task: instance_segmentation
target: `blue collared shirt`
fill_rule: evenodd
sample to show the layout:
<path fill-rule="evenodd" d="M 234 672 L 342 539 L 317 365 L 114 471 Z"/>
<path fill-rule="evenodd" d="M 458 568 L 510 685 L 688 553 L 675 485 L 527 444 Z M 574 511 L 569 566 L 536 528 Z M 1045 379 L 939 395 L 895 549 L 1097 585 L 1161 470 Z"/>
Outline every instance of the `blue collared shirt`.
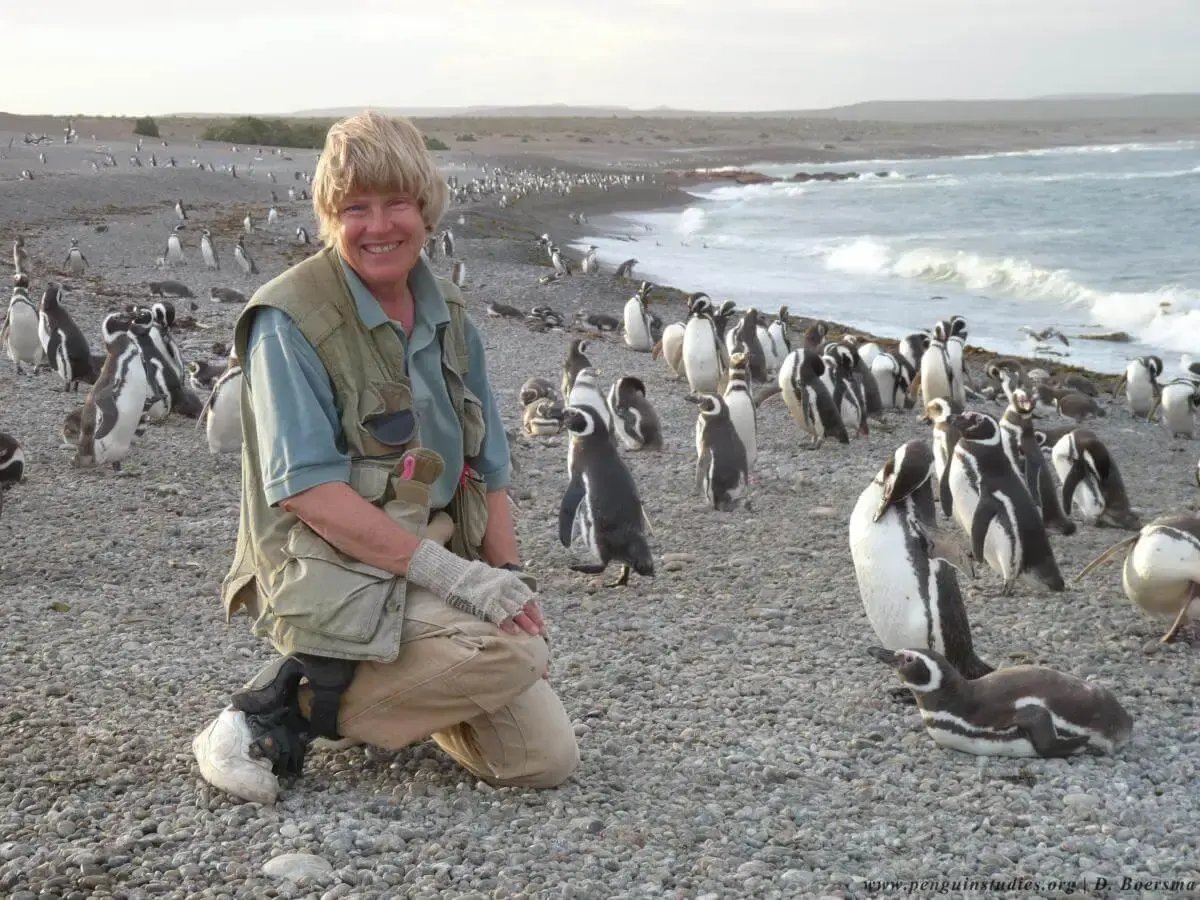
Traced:
<path fill-rule="evenodd" d="M 250 330 L 244 371 L 255 423 L 266 499 L 273 505 L 322 483 L 350 481 L 350 458 L 343 436 L 332 383 L 315 350 L 284 311 L 265 307 L 255 314 Z M 426 263 L 421 259 L 408 277 L 416 308 L 412 334 L 407 339 L 399 324 L 391 323 L 373 295 L 350 266 L 341 260 L 360 320 L 369 329 L 384 326 L 394 327 L 406 347 L 406 361 L 422 445 L 438 452 L 446 462 L 445 470 L 432 489 L 432 508 L 444 508 L 453 496 L 461 471 L 463 448 L 461 427 L 444 383 L 438 326 L 450 322 L 449 309 Z M 465 327 L 470 366 L 465 385 L 482 401 L 486 431 L 480 455 L 471 462 L 491 491 L 507 486 L 510 476 L 509 448 L 500 415 L 488 380 L 483 343 L 475 325 L 468 320 Z"/>

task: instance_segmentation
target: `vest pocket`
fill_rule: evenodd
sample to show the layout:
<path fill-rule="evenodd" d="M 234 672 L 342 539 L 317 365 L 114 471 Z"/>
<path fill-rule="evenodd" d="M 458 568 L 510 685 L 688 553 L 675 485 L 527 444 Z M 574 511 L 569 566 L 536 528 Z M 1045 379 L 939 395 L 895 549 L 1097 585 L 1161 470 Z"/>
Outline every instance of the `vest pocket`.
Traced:
<path fill-rule="evenodd" d="M 341 553 L 302 522 L 297 522 L 289 531 L 285 546 L 287 559 L 274 576 L 271 609 L 277 618 L 302 630 L 354 643 L 366 643 L 374 637 L 389 601 L 398 604 L 404 592 L 404 579 L 387 571 L 351 558 Z"/>
<path fill-rule="evenodd" d="M 464 465 L 464 471 L 449 507 L 450 514 L 455 523 L 455 532 L 450 543 L 450 549 L 458 555 L 471 560 L 481 559 L 481 549 L 488 522 L 487 491 L 486 482 L 474 469 Z"/>
<path fill-rule="evenodd" d="M 478 456 L 482 449 L 486 428 L 482 403 L 480 399 L 464 386 L 463 391 L 463 419 L 462 424 L 463 434 L 464 459 L 471 460 Z"/>
<path fill-rule="evenodd" d="M 398 382 L 375 382 L 368 385 L 359 396 L 357 434 L 362 456 L 373 457 L 396 454 L 418 438 L 418 426 L 414 411 L 410 383 Z"/>

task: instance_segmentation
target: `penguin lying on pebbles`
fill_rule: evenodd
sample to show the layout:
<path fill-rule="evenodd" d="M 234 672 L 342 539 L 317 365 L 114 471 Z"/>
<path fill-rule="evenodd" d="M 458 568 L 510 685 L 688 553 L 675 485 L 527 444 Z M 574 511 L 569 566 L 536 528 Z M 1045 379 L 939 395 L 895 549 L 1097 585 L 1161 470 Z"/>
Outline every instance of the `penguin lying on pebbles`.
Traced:
<path fill-rule="evenodd" d="M 561 403 L 562 397 L 557 387 L 548 379 L 537 376 L 526 379 L 519 392 L 519 401 L 523 409 L 539 399 L 549 399 Z"/>
<path fill-rule="evenodd" d="M 214 286 L 210 288 L 210 301 L 216 303 L 229 303 L 244 304 L 247 298 L 243 293 L 234 289 L 224 287 Z"/>
<path fill-rule="evenodd" d="M 643 530 L 645 520 L 639 495 L 632 476 L 618 454 L 609 434 L 603 414 L 589 407 L 567 407 L 563 412 L 563 424 L 571 434 L 568 462 L 569 485 L 561 500 L 559 515 L 559 539 L 566 548 L 581 542 L 590 552 L 594 561 L 569 566 L 572 570 L 589 574 L 600 574 L 614 560 L 623 564 L 622 575 L 609 586 L 626 586 L 631 570 L 643 576 L 654 577 L 654 562 Z"/>
<path fill-rule="evenodd" d="M 971 681 L 963 677 L 938 652 L 908 648 L 895 651 L 873 646 L 868 652 L 877 660 L 895 668 L 902 683 L 912 691 L 926 729 L 937 745 L 973 754 L 1018 757 L 1065 757 L 1088 749 L 1109 754 L 1128 743 L 1134 722 L 1110 690 L 1096 684 L 1040 666 L 1018 666 L 1001 669 Z"/>
<path fill-rule="evenodd" d="M 645 383 L 633 376 L 622 376 L 611 386 L 607 399 L 617 436 L 628 450 L 661 450 L 663 445 L 661 424 L 657 413 L 646 397 Z"/>
<path fill-rule="evenodd" d="M 966 678 L 977 678 L 993 670 L 974 653 L 967 615 L 955 568 L 938 554 L 933 542 L 934 460 L 929 443 L 917 439 L 897 448 L 858 499 L 849 522 L 849 544 L 864 609 L 879 640 L 893 651 L 913 646 L 927 647 L 947 656 L 954 668 Z"/>
<path fill-rule="evenodd" d="M 22 479 L 24 472 L 25 459 L 23 451 L 18 441 L 9 434 L 0 432 L 0 512 L 3 507 L 4 492 Z"/>
<path fill-rule="evenodd" d="M 558 400 L 548 397 L 538 397 L 525 406 L 523 416 L 523 426 L 526 433 L 532 436 L 549 436 L 557 434 L 561 431 L 563 408 Z"/>
<path fill-rule="evenodd" d="M 1151 615 L 1174 620 L 1161 641 L 1166 644 L 1182 637 L 1190 643 L 1200 643 L 1200 624 L 1188 624 L 1200 616 L 1200 518 L 1191 514 L 1159 518 L 1142 528 L 1138 534 L 1111 547 L 1090 563 L 1074 580 L 1079 581 L 1096 567 L 1107 563 L 1123 550 L 1128 550 L 1122 573 L 1123 588 L 1130 601 Z"/>

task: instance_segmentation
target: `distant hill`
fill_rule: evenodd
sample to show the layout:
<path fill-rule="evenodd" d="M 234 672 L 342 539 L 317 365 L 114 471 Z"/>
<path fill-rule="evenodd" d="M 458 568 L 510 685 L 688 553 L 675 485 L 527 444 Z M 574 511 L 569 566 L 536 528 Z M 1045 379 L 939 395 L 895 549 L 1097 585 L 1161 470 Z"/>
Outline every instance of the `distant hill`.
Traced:
<path fill-rule="evenodd" d="M 518 117 L 535 118 L 642 117 L 665 118 L 809 118 L 894 122 L 1037 121 L 1200 118 L 1200 93 L 1133 95 L 1105 94 L 1058 95 L 1025 99 L 872 101 L 818 110 L 710 111 L 665 108 L 637 109 L 620 106 L 572 106 L 564 104 L 517 106 L 422 107 L 381 107 L 379 112 L 416 118 L 483 118 Z M 342 107 L 301 111 L 282 114 L 289 117 L 338 118 L 360 111 L 361 107 Z"/>

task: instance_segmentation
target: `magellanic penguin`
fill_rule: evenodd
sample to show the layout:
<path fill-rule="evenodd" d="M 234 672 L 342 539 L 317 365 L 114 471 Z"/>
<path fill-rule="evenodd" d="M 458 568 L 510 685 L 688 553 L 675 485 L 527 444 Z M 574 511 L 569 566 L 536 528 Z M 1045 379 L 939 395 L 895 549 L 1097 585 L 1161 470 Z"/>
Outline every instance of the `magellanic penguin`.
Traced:
<path fill-rule="evenodd" d="M 1003 438 L 1002 445 L 1014 471 L 1024 482 L 1035 504 L 1041 511 L 1043 523 L 1046 527 L 1068 536 L 1075 533 L 1076 527 L 1060 506 L 1058 489 L 1042 451 L 1042 443 L 1038 440 L 1032 422 L 1036 405 L 1025 389 L 1017 388 L 999 423 Z"/>
<path fill-rule="evenodd" d="M 869 650 L 870 656 L 895 668 L 902 683 L 912 691 L 928 734 L 938 745 L 970 754 L 1018 757 L 1065 757 L 1088 749 L 1111 754 L 1129 742 L 1133 720 L 1108 688 L 1040 666 L 1013 666 L 970 680 L 960 676 L 941 654 L 926 649 L 906 648 L 896 651 L 876 647 Z"/>
<path fill-rule="evenodd" d="M 211 269 L 220 270 L 219 258 L 209 229 L 206 228 L 202 230 L 200 243 L 202 256 L 206 266 Z"/>
<path fill-rule="evenodd" d="M 933 454 L 928 443 L 917 439 L 897 448 L 858 499 L 849 521 L 849 542 L 860 593 L 866 614 L 879 640 L 892 651 L 919 646 L 946 655 L 956 670 L 967 678 L 977 678 L 993 670 L 975 654 L 956 569 L 938 554 L 933 541 Z"/>
<path fill-rule="evenodd" d="M 25 454 L 19 442 L 11 434 L 0 432 L 0 490 L 5 489 L 21 481 L 24 475 L 25 463 Z"/>
<path fill-rule="evenodd" d="M 486 304 L 486 312 L 489 317 L 498 318 L 523 319 L 526 316 L 516 307 L 493 300 L 489 300 Z"/>
<path fill-rule="evenodd" d="M 216 286 L 210 287 L 210 301 L 216 303 L 231 303 L 244 304 L 248 298 L 241 292 L 231 288 Z"/>
<path fill-rule="evenodd" d="M 44 358 L 58 372 L 64 383 L 64 390 L 77 390 L 79 381 L 91 382 L 94 377 L 92 359 L 86 339 L 61 303 L 61 289 L 56 282 L 48 282 L 40 302 L 38 332 Z"/>
<path fill-rule="evenodd" d="M 849 444 L 849 438 L 841 416 L 823 379 L 826 369 L 825 364 L 817 353 L 805 348 L 798 348 L 788 354 L 780 368 L 778 379 L 781 392 L 786 405 L 794 421 L 812 437 L 811 449 L 817 449 L 828 435 L 844 444 Z"/>
<path fill-rule="evenodd" d="M 257 274 L 258 270 L 256 265 L 246 249 L 244 243 L 244 236 L 239 236 L 234 249 L 234 255 L 236 260 L 244 275 L 250 275 Z"/>
<path fill-rule="evenodd" d="M 747 474 L 753 473 L 757 458 L 757 433 L 756 410 L 753 398 L 750 393 L 746 361 L 744 354 L 736 352 L 731 355 L 729 377 L 723 396 L 728 407 L 730 419 L 745 450 Z"/>
<path fill-rule="evenodd" d="M 657 413 L 646 397 L 646 388 L 641 379 L 626 375 L 618 379 L 611 387 L 607 398 L 607 402 L 618 438 L 628 450 L 661 450 L 663 445 L 661 424 Z"/>
<path fill-rule="evenodd" d="M 1106 412 L 1096 399 L 1075 391 L 1067 391 L 1054 398 L 1053 404 L 1062 416 L 1078 422 L 1093 418 L 1106 416 Z"/>
<path fill-rule="evenodd" d="M 882 408 L 893 409 L 911 408 L 916 402 L 910 391 L 914 374 L 908 361 L 902 356 L 888 352 L 881 352 L 871 361 L 870 368 L 880 397 Z"/>
<path fill-rule="evenodd" d="M 79 241 L 76 239 L 72 239 L 70 248 L 64 261 L 64 265 L 71 275 L 78 277 L 83 275 L 86 267 L 88 263 L 86 258 L 79 247 Z"/>
<path fill-rule="evenodd" d="M 624 342 L 632 349 L 639 352 L 650 352 L 654 344 L 651 333 L 651 320 L 646 308 L 651 287 L 650 283 L 643 281 L 638 291 L 626 302 L 623 313 L 624 327 Z"/>
<path fill-rule="evenodd" d="M 613 416 L 606 399 L 599 386 L 597 370 L 590 366 L 578 371 L 571 389 L 566 398 L 566 405 L 573 407 L 587 407 L 595 410 L 605 423 L 609 436 L 615 443 L 617 439 L 614 429 Z"/>
<path fill-rule="evenodd" d="M 852 377 L 857 387 L 857 391 L 864 404 L 865 415 L 878 421 L 882 421 L 884 407 L 878 384 L 868 363 L 861 354 L 858 341 L 846 339 L 839 345 L 852 361 Z M 877 345 L 864 345 L 873 348 L 878 351 Z"/>
<path fill-rule="evenodd" d="M 638 259 L 632 258 L 624 261 L 618 265 L 614 272 L 614 279 L 628 278 L 632 276 L 633 267 L 638 263 Z"/>
<path fill-rule="evenodd" d="M 15 364 L 17 375 L 22 373 L 22 362 L 37 367 L 43 361 L 42 344 L 39 334 L 39 316 L 37 308 L 28 295 L 28 277 L 19 271 L 14 277 L 14 287 L 4 324 L 0 331 L 0 342 L 4 347 L 10 360 Z"/>
<path fill-rule="evenodd" d="M 86 467 L 111 464 L 117 471 L 128 454 L 150 390 L 138 342 L 130 335 L 120 332 L 107 343 L 108 355 L 99 375 L 88 394 L 83 410 L 75 461 L 75 466 Z"/>
<path fill-rule="evenodd" d="M 910 373 L 909 382 L 914 384 L 921 371 L 923 358 L 931 343 L 931 336 L 927 333 L 915 333 L 907 336 L 899 341 L 897 351 L 900 357 L 908 363 Z"/>
<path fill-rule="evenodd" d="M 1188 379 L 1178 379 L 1162 385 L 1159 397 L 1148 418 L 1153 419 L 1155 411 L 1161 406 L 1161 423 L 1171 438 L 1184 438 L 1190 440 L 1194 438 L 1196 408 L 1200 401 L 1200 385 Z"/>
<path fill-rule="evenodd" d="M 466 276 L 466 262 L 459 260 L 454 263 L 452 270 L 451 280 L 453 284 L 461 289 L 465 288 Z"/>
<path fill-rule="evenodd" d="M 749 502 L 746 498 L 749 477 L 745 449 L 730 418 L 727 404 L 721 395 L 702 393 L 686 395 L 689 401 L 697 403 L 699 410 L 696 426 L 696 447 L 697 453 L 696 484 L 710 506 L 721 511 L 733 511 L 744 499 L 749 509 Z"/>
<path fill-rule="evenodd" d="M 949 336 L 947 323 L 943 321 L 935 325 L 929 346 L 921 357 L 920 383 L 923 406 L 927 407 L 935 399 L 945 399 L 950 401 L 955 412 L 960 412 L 963 408 L 956 405 L 954 376 L 950 357 L 946 346 Z"/>
<path fill-rule="evenodd" d="M 1063 437 L 1053 446 L 1052 459 L 1055 470 L 1062 483 L 1062 507 L 1069 514 L 1074 506 L 1078 508 L 1081 518 L 1088 524 L 1135 530 L 1141 528 L 1141 520 L 1132 509 L 1119 471 L 1107 448 L 1094 433 L 1086 429 L 1076 428 Z"/>
<path fill-rule="evenodd" d="M 1190 643 L 1200 643 L 1200 579 L 1200 516 L 1179 515 L 1159 518 L 1143 527 L 1138 534 L 1111 547 L 1090 563 L 1074 580 L 1079 581 L 1093 569 L 1108 562 L 1124 550 L 1129 550 L 1124 563 L 1122 581 L 1127 598 L 1150 615 L 1173 621 L 1161 640 L 1165 644 L 1181 638 Z"/>
<path fill-rule="evenodd" d="M 173 229 L 167 240 L 167 246 L 164 255 L 165 260 L 170 264 L 186 264 L 186 258 L 183 251 L 180 235 L 179 233 L 183 226 L 177 225 Z"/>
<path fill-rule="evenodd" d="M 233 453 L 240 450 L 243 440 L 241 418 L 241 406 L 243 379 L 242 369 L 236 356 L 231 356 L 225 371 L 216 382 L 202 408 L 196 424 L 205 423 L 207 443 L 211 454 Z"/>
<path fill-rule="evenodd" d="M 227 365 L 212 363 L 205 360 L 194 360 L 187 366 L 188 382 L 192 389 L 201 392 L 211 391 L 213 385 L 220 376 L 225 372 Z"/>
<path fill-rule="evenodd" d="M 945 346 L 953 379 L 951 400 L 958 411 L 964 409 L 966 402 L 966 372 L 964 356 L 965 344 L 968 334 L 967 323 L 964 317 L 954 314 L 948 321 L 948 333 Z"/>
<path fill-rule="evenodd" d="M 1130 361 L 1121 380 L 1118 384 L 1117 391 L 1123 385 L 1131 414 L 1136 418 L 1148 418 L 1152 410 L 1159 391 L 1157 379 L 1163 372 L 1163 362 L 1158 356 L 1146 356 Z"/>
<path fill-rule="evenodd" d="M 523 426 L 526 433 L 532 436 L 549 436 L 558 434 L 561 430 L 562 424 L 563 407 L 559 401 L 551 397 L 537 397 L 524 407 L 523 414 Z"/>
<path fill-rule="evenodd" d="M 959 431 L 948 422 L 952 414 L 950 401 L 941 397 L 927 405 L 924 418 L 932 427 L 933 435 L 932 443 L 936 490 L 935 495 L 944 515 L 949 519 L 953 514 L 953 503 L 949 480 L 949 471 L 954 449 L 960 437 Z"/>
<path fill-rule="evenodd" d="M 581 339 L 573 339 L 570 344 L 567 356 L 562 367 L 561 394 L 565 398 L 569 398 L 576 378 L 579 372 L 586 368 L 591 367 L 591 363 L 586 355 L 588 347 L 588 341 Z"/>
<path fill-rule="evenodd" d="M 676 322 L 668 325 L 664 328 L 661 340 L 657 343 L 652 351 L 652 355 L 656 358 L 661 354 L 676 379 L 685 377 L 685 371 L 683 365 L 683 351 L 686 328 L 685 324 Z"/>
<path fill-rule="evenodd" d="M 729 355 L 740 349 L 745 357 L 745 363 L 750 380 L 757 383 L 765 383 L 767 379 L 766 357 L 758 336 L 760 318 L 757 309 L 751 307 L 734 324 L 726 333 L 726 347 Z"/>
<path fill-rule="evenodd" d="M 1013 469 L 1002 446 L 1002 435 L 998 421 L 977 411 L 951 416 L 947 421 L 961 433 L 953 454 L 949 476 L 954 516 L 970 539 L 974 558 L 985 563 L 1004 579 L 1003 594 L 1009 594 L 1022 573 L 1029 573 L 1053 591 L 1063 591 L 1064 583 L 1047 536 L 1041 515 L 1023 481 Z"/>
<path fill-rule="evenodd" d="M 760 338 L 767 360 L 769 372 L 777 374 L 784 358 L 791 352 L 790 325 L 789 312 L 787 306 L 781 306 L 779 311 L 766 328 L 766 341 Z"/>
<path fill-rule="evenodd" d="M 869 435 L 865 394 L 860 383 L 855 377 L 855 356 L 851 348 L 841 344 L 830 343 L 825 346 L 822 358 L 826 368 L 824 379 L 832 397 L 835 408 L 839 411 L 847 433 L 857 433 L 863 436 Z"/>
<path fill-rule="evenodd" d="M 701 392 L 716 393 L 721 389 L 725 374 L 725 363 L 724 348 L 713 315 L 713 306 L 707 298 L 701 297 L 692 303 L 685 329 L 683 344 L 683 368 L 691 393 Z"/>
<path fill-rule="evenodd" d="M 561 405 L 563 398 L 558 389 L 550 380 L 539 376 L 533 376 L 525 381 L 520 390 L 518 397 L 520 405 L 523 409 L 539 399 L 550 399 Z"/>
<path fill-rule="evenodd" d="M 577 408 L 569 406 L 563 411 L 563 424 L 571 434 L 568 462 L 569 483 L 559 507 L 559 539 L 566 548 L 578 543 L 589 549 L 593 561 L 570 566 L 572 570 L 592 574 L 603 572 L 612 560 L 623 564 L 622 574 L 611 586 L 627 585 L 631 569 L 642 576 L 654 576 L 654 563 L 644 532 L 645 517 L 634 479 L 617 452 L 602 415 L 590 407 Z"/>

